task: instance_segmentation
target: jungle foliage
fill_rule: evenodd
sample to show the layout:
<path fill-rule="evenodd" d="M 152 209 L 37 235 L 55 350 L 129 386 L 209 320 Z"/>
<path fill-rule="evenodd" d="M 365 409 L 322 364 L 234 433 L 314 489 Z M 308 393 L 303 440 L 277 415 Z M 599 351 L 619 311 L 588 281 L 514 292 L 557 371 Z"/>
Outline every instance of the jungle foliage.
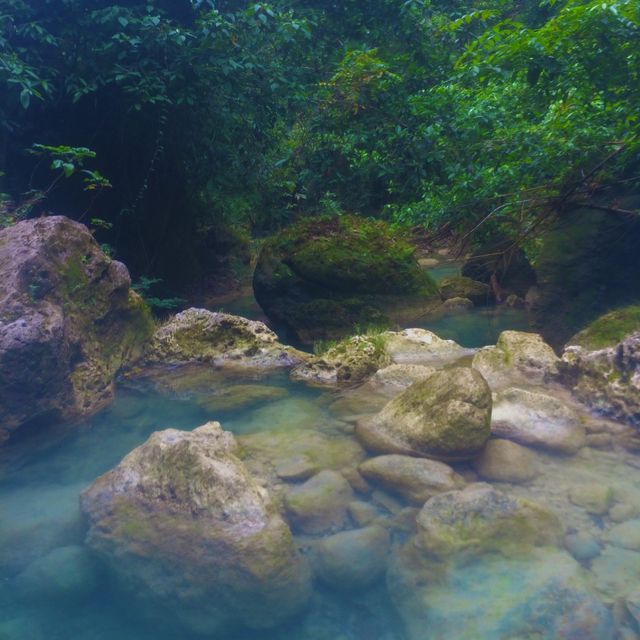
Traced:
<path fill-rule="evenodd" d="M 14 218 L 46 208 L 85 220 L 101 220 L 100 232 L 137 272 L 165 276 L 166 265 L 178 262 L 184 274 L 200 270 L 221 243 L 231 248 L 249 232 L 260 234 L 275 230 L 302 215 L 353 212 L 429 229 L 446 225 L 459 231 L 500 229 L 525 243 L 550 214 L 585 204 L 612 210 L 624 208 L 614 199 L 626 185 L 637 184 L 640 155 L 640 4 L 635 0 L 544 0 L 539 3 L 520 0 L 385 0 L 328 2 L 297 0 L 266 3 L 204 0 L 0 0 L 0 189 L 5 217 Z M 59 153 L 85 149 L 81 168 Z"/>

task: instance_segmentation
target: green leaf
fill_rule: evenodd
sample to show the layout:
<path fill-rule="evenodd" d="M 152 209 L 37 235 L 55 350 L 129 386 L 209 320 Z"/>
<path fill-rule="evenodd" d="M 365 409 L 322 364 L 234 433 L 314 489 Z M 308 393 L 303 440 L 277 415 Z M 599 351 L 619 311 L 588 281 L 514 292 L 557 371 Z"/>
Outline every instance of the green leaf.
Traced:
<path fill-rule="evenodd" d="M 24 109 L 28 109 L 30 102 L 31 98 L 31 94 L 29 90 L 25 88 L 21 91 L 20 96 L 20 101 L 21 105 Z"/>

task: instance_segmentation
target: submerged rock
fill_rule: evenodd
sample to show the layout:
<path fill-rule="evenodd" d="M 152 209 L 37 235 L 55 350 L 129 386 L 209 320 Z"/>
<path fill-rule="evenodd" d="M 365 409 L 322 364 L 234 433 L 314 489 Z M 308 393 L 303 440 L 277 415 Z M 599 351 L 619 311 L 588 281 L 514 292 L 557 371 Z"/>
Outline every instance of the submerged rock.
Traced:
<path fill-rule="evenodd" d="M 562 527 L 556 515 L 540 505 L 518 498 L 512 497 L 483 483 L 475 483 L 461 490 L 446 492 L 430 498 L 424 505 L 417 518 L 418 530 L 414 544 L 424 552 L 439 560 L 452 556 L 460 557 L 475 556 L 492 551 L 509 555 L 538 546 L 559 544 L 562 536 Z"/>
<path fill-rule="evenodd" d="M 417 382 L 387 404 L 374 418 L 359 420 L 356 431 L 357 436 L 366 448 L 379 453 L 394 453 L 445 460 L 459 460 L 471 458 L 480 451 L 490 436 L 491 393 L 487 384 L 481 375 L 473 369 L 460 367 L 436 372 L 425 380 Z"/>
<path fill-rule="evenodd" d="M 501 333 L 495 347 L 486 347 L 477 352 L 473 359 L 472 366 L 483 375 L 492 388 L 496 388 L 521 382 L 529 384 L 540 384 L 557 373 L 557 368 L 559 360 L 552 348 L 544 342 L 539 334 L 508 330 Z"/>
<path fill-rule="evenodd" d="M 270 319 L 285 326 L 302 342 L 311 343 L 315 340 L 340 338 L 353 331 L 354 326 L 406 321 L 422 316 L 441 304 L 436 284 L 416 262 L 414 248 L 390 229 L 384 222 L 368 220 L 354 216 L 307 219 L 289 227 L 263 244 L 254 273 L 253 285 L 256 298 Z"/>
<path fill-rule="evenodd" d="M 236 440 L 217 423 L 209 423 L 189 433 L 172 429 L 154 433 L 143 445 L 129 453 L 116 468 L 100 477 L 82 494 L 81 504 L 90 526 L 87 542 L 102 558 L 122 590 L 130 596 L 138 611 L 160 620 L 177 620 L 190 631 L 212 634 L 235 627 L 263 628 L 277 625 L 301 609 L 310 596 L 310 575 L 308 565 L 296 549 L 291 533 L 266 491 L 255 482 L 236 455 Z"/>
<path fill-rule="evenodd" d="M 196 363 L 206 363 L 217 366 L 264 369 L 291 367 L 301 363 L 307 358 L 306 354 L 279 343 L 276 335 L 263 323 L 220 312 L 213 312 L 203 309 L 190 308 L 176 315 L 156 331 L 145 354 L 145 360 L 148 364 L 181 365 Z"/>
<path fill-rule="evenodd" d="M 291 373 L 291 379 L 318 384 L 355 384 L 365 380 L 380 368 L 389 364 L 390 359 L 385 347 L 385 333 L 374 335 L 359 335 L 344 340 L 327 350 L 322 356 L 313 358 L 293 369 Z"/>
<path fill-rule="evenodd" d="M 353 501 L 353 493 L 349 484 L 342 475 L 334 471 L 325 470 L 312 477 L 301 485 L 293 487 L 286 492 L 284 502 L 287 517 L 295 530 L 305 533 L 320 533 L 343 528 L 348 520 L 348 504 Z"/>
<path fill-rule="evenodd" d="M 386 455 L 372 458 L 360 464 L 358 469 L 365 479 L 390 491 L 417 505 L 423 505 L 427 499 L 439 493 L 460 488 L 464 485 L 464 480 L 450 467 L 444 463 L 432 460 L 400 455 Z"/>
<path fill-rule="evenodd" d="M 481 477 L 488 480 L 512 483 L 519 483 L 526 482 L 532 479 L 539 473 L 534 454 L 525 448 L 509 440 L 493 439 L 488 442 L 483 451 L 475 462 L 475 468 Z"/>
<path fill-rule="evenodd" d="M 582 402 L 601 413 L 634 425 L 640 425 L 640 305 L 615 310 L 606 314 L 570 339 L 564 351 L 560 367 L 562 380 Z"/>
<path fill-rule="evenodd" d="M 498 437 L 511 439 L 526 445 L 539 446 L 552 451 L 569 454 L 573 454 L 586 444 L 586 431 L 578 415 L 569 407 L 555 397 L 545 394 L 512 387 L 497 393 L 494 403 L 491 425 L 491 432 Z"/>
<path fill-rule="evenodd" d="M 212 394 L 198 398 L 198 402 L 199 406 L 212 413 L 221 412 L 230 412 L 257 406 L 269 402 L 281 399 L 288 395 L 287 389 L 280 387 L 266 385 L 240 384 L 222 388 Z"/>
<path fill-rule="evenodd" d="M 98 586 L 98 568 L 95 560 L 86 549 L 80 546 L 68 546 L 55 549 L 45 556 L 34 561 L 22 572 L 17 576 L 15 585 L 19 594 L 27 600 L 60 601 L 69 602 L 89 598 Z"/>
<path fill-rule="evenodd" d="M 153 320 L 141 298 L 130 289 L 130 278 L 125 265 L 111 259 L 103 252 L 86 227 L 59 215 L 24 221 L 0 231 L 0 440 L 28 421 L 50 413 L 66 419 L 89 415 L 107 405 L 113 398 L 113 380 L 117 372 L 140 355 L 144 344 L 153 331 Z"/>
<path fill-rule="evenodd" d="M 564 551 L 539 547 L 527 555 L 507 558 L 498 554 L 489 554 L 448 570 L 444 575 L 429 565 L 423 565 L 415 555 L 394 557 L 388 576 L 388 590 L 405 624 L 409 640 L 423 640 L 427 637 L 443 639 L 508 640 L 612 640 L 614 627 L 611 613 L 595 595 L 584 578 L 581 566 Z"/>
<path fill-rule="evenodd" d="M 375 525 L 369 527 L 341 532 L 323 539 L 316 547 L 316 569 L 322 581 L 335 589 L 342 591 L 352 591 L 369 587 L 383 577 L 386 570 L 388 556 L 390 548 L 390 537 L 388 531 L 380 526 Z"/>
<path fill-rule="evenodd" d="M 457 299 L 462 298 L 471 300 L 474 305 L 478 306 L 487 305 L 491 299 L 491 291 L 489 286 L 482 282 L 476 281 L 464 276 L 457 276 L 443 279 L 439 284 L 439 291 L 444 300 Z"/>

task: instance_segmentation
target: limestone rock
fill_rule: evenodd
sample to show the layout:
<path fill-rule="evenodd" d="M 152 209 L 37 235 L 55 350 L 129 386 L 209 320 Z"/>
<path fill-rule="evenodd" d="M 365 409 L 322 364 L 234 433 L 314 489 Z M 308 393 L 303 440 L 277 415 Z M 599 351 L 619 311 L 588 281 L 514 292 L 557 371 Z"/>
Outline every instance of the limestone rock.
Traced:
<path fill-rule="evenodd" d="M 406 364 L 393 364 L 377 371 L 370 380 L 370 383 L 373 388 L 387 395 L 396 395 L 403 391 L 414 383 L 426 379 L 435 372 L 435 368 L 422 365 Z"/>
<path fill-rule="evenodd" d="M 565 537 L 565 547 L 577 561 L 583 562 L 592 560 L 601 553 L 601 547 L 597 539 L 593 536 L 586 532 L 577 532 L 569 534 Z"/>
<path fill-rule="evenodd" d="M 632 306 L 616 310 L 603 316 L 572 338 L 565 349 L 560 367 L 561 379 L 581 401 L 600 413 L 636 426 L 640 424 L 640 306 Z"/>
<path fill-rule="evenodd" d="M 100 477 L 82 494 L 81 505 L 90 525 L 87 543 L 100 556 L 123 590 L 128 591 L 138 611 L 159 620 L 178 619 L 188 630 L 204 634 L 214 634 L 232 627 L 262 628 L 276 625 L 300 610 L 307 602 L 310 592 L 309 568 L 296 549 L 291 533 L 266 491 L 255 482 L 236 455 L 237 446 L 233 435 L 223 431 L 218 423 L 209 423 L 189 433 L 172 429 L 155 433 L 141 446 L 129 453 L 116 468 Z"/>
<path fill-rule="evenodd" d="M 476 281 L 464 276 L 458 276 L 443 279 L 439 284 L 439 291 L 444 300 L 459 298 L 465 298 L 471 300 L 475 306 L 487 305 L 491 299 L 491 291 L 489 286 L 485 283 Z"/>
<path fill-rule="evenodd" d="M 454 314 L 469 310 L 474 307 L 474 303 L 467 298 L 461 297 L 454 297 L 444 301 L 442 305 L 442 310 L 446 313 Z"/>
<path fill-rule="evenodd" d="M 550 548 L 536 548 L 527 555 L 506 558 L 499 554 L 488 554 L 461 565 L 452 567 L 445 573 L 423 562 L 418 550 L 394 555 L 388 575 L 388 590 L 404 622 L 409 640 L 424 640 L 426 629 L 429 637 L 447 639 L 496 640 L 530 640 L 613 640 L 614 626 L 611 613 L 594 593 L 585 579 L 580 565 L 564 551 Z"/>
<path fill-rule="evenodd" d="M 364 419 L 358 422 L 356 434 L 366 448 L 379 453 L 393 453 L 434 458 L 446 461 L 472 458 L 481 450 L 490 436 L 491 395 L 488 385 L 479 373 L 473 369 L 461 367 L 438 371 L 425 380 L 417 382 L 387 404 L 380 413 L 370 419 Z"/>
<path fill-rule="evenodd" d="M 333 588 L 342 591 L 359 590 L 370 586 L 382 578 L 385 572 L 390 546 L 390 537 L 387 530 L 377 525 L 343 532 L 324 538 L 316 548 L 316 569 L 321 580 Z"/>
<path fill-rule="evenodd" d="M 431 366 L 440 366 L 454 362 L 472 354 L 476 351 L 462 347 L 452 340 L 441 339 L 434 333 L 425 329 L 412 328 L 397 332 L 387 332 L 386 337 L 386 350 L 395 364 L 415 364 Z"/>
<path fill-rule="evenodd" d="M 493 439 L 488 442 L 483 451 L 475 462 L 475 468 L 481 477 L 488 480 L 512 483 L 519 483 L 526 482 L 532 479 L 539 473 L 534 454 L 514 442 L 501 439 Z"/>
<path fill-rule="evenodd" d="M 464 485 L 464 480 L 449 466 L 441 462 L 401 455 L 386 455 L 372 458 L 360 464 L 359 471 L 368 481 L 396 494 L 417 505 L 423 505 L 427 499 L 439 493 L 460 488 Z"/>
<path fill-rule="evenodd" d="M 556 374 L 559 360 L 552 348 L 537 334 L 509 330 L 501 332 L 495 347 L 486 347 L 477 352 L 473 359 L 472 366 L 482 374 L 493 389 L 518 383 L 539 384 Z"/>
<path fill-rule="evenodd" d="M 430 498 L 424 505 L 417 518 L 418 530 L 415 544 L 425 552 L 438 558 L 461 554 L 474 556 L 491 551 L 499 552 L 508 555 L 512 552 L 543 545 L 558 545 L 562 535 L 562 527 L 556 515 L 539 505 L 522 499 L 509 496 L 483 483 L 475 483 L 461 490 L 443 493 Z"/>
<path fill-rule="evenodd" d="M 307 356 L 291 347 L 280 344 L 275 333 L 270 330 L 264 323 L 220 312 L 213 312 L 203 309 L 190 308 L 178 314 L 156 330 L 145 355 L 146 362 L 150 364 L 183 365 L 194 363 L 206 363 L 216 366 L 265 369 L 291 367 L 303 362 Z"/>
<path fill-rule="evenodd" d="M 494 403 L 491 426 L 492 433 L 498 437 L 511 439 L 526 445 L 539 446 L 549 450 L 569 454 L 575 454 L 586 442 L 585 429 L 576 413 L 561 401 L 552 396 L 519 388 L 511 387 L 497 393 Z"/>
<path fill-rule="evenodd" d="M 59 215 L 23 221 L 0 231 L 0 441 L 21 425 L 40 416 L 54 414 L 66 419 L 89 415 L 107 405 L 113 398 L 113 379 L 120 369 L 137 358 L 153 330 L 153 320 L 141 298 L 130 289 L 130 278 L 125 265 L 111 259 L 103 252 L 86 227 Z"/>
<path fill-rule="evenodd" d="M 285 508 L 287 516 L 295 530 L 307 533 L 320 533 L 343 528 L 347 521 L 349 503 L 353 501 L 353 492 L 347 481 L 338 472 L 325 470 L 312 477 L 301 485 L 293 487 L 285 494 Z"/>
<path fill-rule="evenodd" d="M 365 380 L 379 369 L 389 364 L 390 360 L 385 348 L 385 333 L 376 335 L 360 335 L 345 339 L 331 348 L 321 356 L 312 359 L 294 368 L 291 373 L 291 379 L 318 384 L 356 384 Z"/>

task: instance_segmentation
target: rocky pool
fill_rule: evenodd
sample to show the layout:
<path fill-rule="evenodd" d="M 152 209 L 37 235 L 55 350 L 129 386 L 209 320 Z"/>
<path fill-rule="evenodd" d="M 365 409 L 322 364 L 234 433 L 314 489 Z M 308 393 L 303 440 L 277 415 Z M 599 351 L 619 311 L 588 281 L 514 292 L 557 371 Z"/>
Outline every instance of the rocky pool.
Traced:
<path fill-rule="evenodd" d="M 21 434 L 0 451 L 0 640 L 118 640 L 225 638 L 236 640 L 306 640 L 575 639 L 637 638 L 640 573 L 640 458 L 629 445 L 629 428 L 594 416 L 557 386 L 536 384 L 535 375 L 494 395 L 494 438 L 480 459 L 449 464 L 404 456 L 371 456 L 355 436 L 356 425 L 376 414 L 406 386 L 421 358 L 407 355 L 362 386 L 339 390 L 319 389 L 291 382 L 286 374 L 235 374 L 206 367 L 180 367 L 121 382 L 114 404 L 81 425 L 53 424 Z M 274 583 L 274 595 L 256 615 L 255 600 L 266 596 L 250 587 L 241 592 L 246 601 L 228 602 L 219 612 L 221 624 L 185 608 L 201 578 L 187 562 L 179 583 L 164 584 L 165 574 L 148 573 L 153 553 L 136 546 L 135 558 L 147 558 L 139 568 L 125 560 L 132 547 L 107 550 L 114 562 L 121 555 L 125 570 L 113 573 L 102 555 L 86 544 L 89 525 L 78 504 L 81 492 L 157 431 L 169 428 L 190 431 L 214 419 L 237 438 L 236 456 L 293 531 L 296 557 L 306 564 L 296 590 Z M 439 360 L 436 369 L 469 362 L 469 353 L 461 349 Z M 91 540 L 100 537 L 109 525 L 95 516 L 101 500 L 93 501 Z M 488 368 L 482 373 L 499 390 L 501 372 Z M 166 431 L 167 451 L 182 437 Z M 529 424 L 529 435 L 516 434 L 519 422 Z M 154 598 L 138 600 L 141 590 L 154 590 Z M 138 530 L 126 534 L 140 546 Z M 254 629 L 241 629 L 243 616 Z M 261 630 L 260 615 L 271 628 Z"/>

